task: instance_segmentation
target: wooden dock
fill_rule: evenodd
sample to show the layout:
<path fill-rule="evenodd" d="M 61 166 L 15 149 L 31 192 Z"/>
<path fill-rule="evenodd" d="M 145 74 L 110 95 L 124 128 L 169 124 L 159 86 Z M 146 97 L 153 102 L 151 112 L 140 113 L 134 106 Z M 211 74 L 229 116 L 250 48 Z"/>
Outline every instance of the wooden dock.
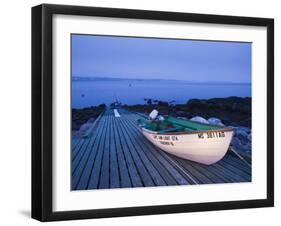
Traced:
<path fill-rule="evenodd" d="M 166 153 L 162 151 L 147 140 L 142 134 L 137 125 L 137 120 L 142 116 L 123 109 L 117 109 L 122 117 L 115 117 L 112 109 L 107 109 L 94 123 L 86 137 L 72 140 L 72 162 L 71 166 L 72 176 L 72 190 L 91 189 L 123 188 L 128 187 L 144 187 L 157 186 L 178 185 L 199 184 L 251 182 L 251 167 L 229 151 L 223 159 L 215 164 L 208 166 L 179 158 Z"/>

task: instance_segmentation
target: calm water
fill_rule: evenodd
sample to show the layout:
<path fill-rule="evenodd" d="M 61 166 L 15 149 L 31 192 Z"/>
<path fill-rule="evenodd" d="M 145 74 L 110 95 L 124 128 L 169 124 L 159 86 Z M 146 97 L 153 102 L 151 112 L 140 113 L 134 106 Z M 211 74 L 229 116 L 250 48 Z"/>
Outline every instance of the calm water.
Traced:
<path fill-rule="evenodd" d="M 72 81 L 72 108 L 81 108 L 98 105 L 103 103 L 108 105 L 116 100 L 120 101 L 124 104 L 132 105 L 133 104 L 145 104 L 144 98 L 148 98 L 165 101 L 175 101 L 175 103 L 185 103 L 191 98 L 205 99 L 217 97 L 226 97 L 230 96 L 249 97 L 251 96 L 251 85 L 245 84 L 191 84 L 187 82 L 177 81 L 132 81 L 120 80 L 122 81 L 108 81 Z"/>

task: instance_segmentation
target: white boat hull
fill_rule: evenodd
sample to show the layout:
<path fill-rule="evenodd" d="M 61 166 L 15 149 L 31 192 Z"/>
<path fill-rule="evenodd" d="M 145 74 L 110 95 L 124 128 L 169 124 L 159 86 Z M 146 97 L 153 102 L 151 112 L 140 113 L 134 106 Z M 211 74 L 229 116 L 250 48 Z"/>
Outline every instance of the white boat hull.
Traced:
<path fill-rule="evenodd" d="M 161 134 L 142 128 L 142 132 L 145 137 L 151 142 L 158 147 L 164 151 L 182 158 L 208 165 L 213 164 L 222 159 L 226 153 L 229 147 L 231 140 L 233 136 L 233 130 L 225 130 L 209 131 L 197 133 L 170 134 Z"/>

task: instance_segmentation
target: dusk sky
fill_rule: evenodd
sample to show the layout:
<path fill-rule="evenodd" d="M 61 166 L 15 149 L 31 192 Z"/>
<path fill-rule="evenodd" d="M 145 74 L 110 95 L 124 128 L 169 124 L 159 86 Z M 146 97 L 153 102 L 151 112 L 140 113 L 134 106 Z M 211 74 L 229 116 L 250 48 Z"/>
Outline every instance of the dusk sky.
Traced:
<path fill-rule="evenodd" d="M 136 38 L 105 36 L 77 35 L 72 35 L 72 76 L 89 77 L 101 77 L 155 79 L 170 79 L 200 82 L 234 82 L 251 83 L 251 43 L 224 42 L 181 40 L 141 38 Z"/>

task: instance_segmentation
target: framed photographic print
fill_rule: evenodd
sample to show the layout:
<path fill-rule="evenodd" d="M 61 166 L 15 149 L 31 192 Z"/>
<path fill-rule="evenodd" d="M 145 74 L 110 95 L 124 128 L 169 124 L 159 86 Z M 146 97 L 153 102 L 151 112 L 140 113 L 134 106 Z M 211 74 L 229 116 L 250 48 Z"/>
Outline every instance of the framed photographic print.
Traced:
<path fill-rule="evenodd" d="M 273 120 L 274 28 L 274 19 L 120 9 L 42 4 L 32 8 L 32 217 L 41 221 L 127 216 L 260 207 L 274 206 L 274 124 Z"/>

